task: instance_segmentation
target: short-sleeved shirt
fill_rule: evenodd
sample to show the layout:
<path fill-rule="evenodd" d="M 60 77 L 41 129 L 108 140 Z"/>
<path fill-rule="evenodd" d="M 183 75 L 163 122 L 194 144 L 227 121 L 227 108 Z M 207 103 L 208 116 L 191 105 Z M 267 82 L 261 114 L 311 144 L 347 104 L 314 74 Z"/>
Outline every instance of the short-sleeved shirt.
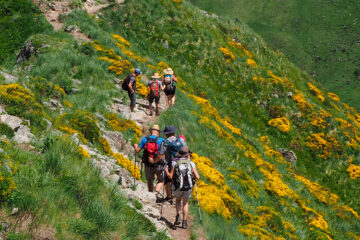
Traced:
<path fill-rule="evenodd" d="M 166 144 L 165 140 L 164 140 L 161 145 L 159 153 L 161 155 L 165 155 L 165 159 L 167 162 L 171 162 L 173 159 L 173 157 L 169 151 L 167 151 L 167 149 L 168 145 Z M 174 142 L 178 139 L 176 138 L 178 137 L 172 136 L 166 139 L 166 140 L 170 142 Z M 183 146 L 187 146 L 186 142 L 181 138 L 180 139 L 180 140 Z"/>
<path fill-rule="evenodd" d="M 132 74 L 130 74 L 130 77 L 129 84 L 132 85 L 132 89 L 133 89 L 135 93 L 136 91 L 136 76 L 135 76 Z M 129 87 L 128 92 L 128 94 L 131 95 L 131 91 Z"/>
<path fill-rule="evenodd" d="M 159 137 L 155 135 L 150 135 L 149 138 L 154 139 L 156 139 L 158 137 L 157 141 L 156 141 L 159 147 L 162 145 L 163 139 L 162 137 Z M 140 148 L 142 149 L 145 145 L 147 141 L 147 138 L 145 137 L 143 137 L 139 145 Z"/>
<path fill-rule="evenodd" d="M 157 80 L 158 84 L 159 84 L 159 88 L 161 88 L 162 84 L 163 83 L 159 80 Z M 151 86 L 151 82 L 154 80 L 151 80 L 149 81 L 147 86 L 150 87 Z"/>

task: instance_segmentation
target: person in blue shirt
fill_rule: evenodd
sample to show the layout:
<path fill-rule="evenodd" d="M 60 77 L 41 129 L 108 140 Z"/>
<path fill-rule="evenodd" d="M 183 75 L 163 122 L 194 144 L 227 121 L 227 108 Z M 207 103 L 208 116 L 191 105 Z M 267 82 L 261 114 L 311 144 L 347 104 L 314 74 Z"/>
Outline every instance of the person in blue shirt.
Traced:
<path fill-rule="evenodd" d="M 143 137 L 140 142 L 140 144 L 134 144 L 135 151 L 138 153 L 143 149 L 144 151 L 142 160 L 145 166 L 145 175 L 147 180 L 148 188 L 148 192 L 153 192 L 153 183 L 156 174 L 157 179 L 157 183 L 155 187 L 155 193 L 157 197 L 157 200 L 160 199 L 159 194 L 164 181 L 164 176 L 163 171 L 165 163 L 157 158 L 158 152 L 159 154 L 160 147 L 164 139 L 158 135 L 160 135 L 160 129 L 158 125 L 153 125 L 150 130 L 151 134 L 149 137 Z"/>

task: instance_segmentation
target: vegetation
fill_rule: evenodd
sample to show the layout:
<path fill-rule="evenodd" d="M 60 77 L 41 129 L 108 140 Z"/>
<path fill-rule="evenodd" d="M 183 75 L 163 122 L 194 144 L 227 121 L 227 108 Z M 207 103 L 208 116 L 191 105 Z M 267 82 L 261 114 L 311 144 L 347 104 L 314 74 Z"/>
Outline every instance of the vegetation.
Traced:
<path fill-rule="evenodd" d="M 5 149 L 7 155 L 16 160 L 19 170 L 11 175 L 16 188 L 7 188 L 10 193 L 6 200 L 8 212 L 12 207 L 19 207 L 21 213 L 34 217 L 38 225 L 51 222 L 58 239 L 89 239 L 109 238 L 132 239 L 154 233 L 154 228 L 127 206 L 125 201 L 118 192 L 107 188 L 89 164 L 89 155 L 64 136 L 53 133 L 56 128 L 71 135 L 77 132 L 81 141 L 116 159 L 118 163 L 139 179 L 139 170 L 124 156 L 111 150 L 109 143 L 102 135 L 101 125 L 110 129 L 129 132 L 138 140 L 140 131 L 133 123 L 107 111 L 113 97 L 126 98 L 126 92 L 117 90 L 112 79 L 116 77 L 122 78 L 134 67 L 140 67 L 147 76 L 171 65 L 179 79 L 176 104 L 160 116 L 160 126 L 171 124 L 179 127 L 179 134 L 185 134 L 201 176 L 194 198 L 199 197 L 206 237 L 210 239 L 325 239 L 358 238 L 360 225 L 359 180 L 360 116 L 354 109 L 343 103 L 337 94 L 324 91 L 312 77 L 298 69 L 280 53 L 275 51 L 245 25 L 240 22 L 205 15 L 186 1 L 164 0 L 158 1 L 130 0 L 122 5 L 114 4 L 102 10 L 98 20 L 81 10 L 75 10 L 63 17 L 65 25 L 75 24 L 93 41 L 81 45 L 65 33 L 36 34 L 31 37 L 39 44 L 45 43 L 51 46 L 37 57 L 25 63 L 34 65 L 31 70 L 21 73 L 18 85 L 29 92 L 15 91 L 33 96 L 27 105 L 38 103 L 55 128 L 37 132 L 39 139 L 36 146 L 36 155 L 11 145 Z M 61 115 L 59 109 L 51 110 L 45 105 L 50 98 L 55 99 L 65 106 Z M 194 204 L 191 211 L 195 216 L 195 227 L 200 225 Z M 289 159 L 280 152 L 295 153 L 297 158 Z M 105 116 L 107 122 L 98 122 L 96 112 Z M 134 201 L 133 206 L 139 209 L 143 206 Z M 162 233 L 156 233 L 155 239 L 162 239 Z M 21 116 L 22 112 L 13 110 L 13 114 Z M 31 239 L 31 232 L 14 234 L 28 234 Z M 73 91 L 75 84 L 79 91 Z M 10 85 L 2 85 L 5 90 Z M 35 84 L 29 78 L 40 83 Z M 39 93 L 45 91 L 44 97 Z"/>
<path fill-rule="evenodd" d="M 339 0 L 330 2 L 325 0 L 289 1 L 269 1 L 257 0 L 249 2 L 242 0 L 190 0 L 194 5 L 221 16 L 227 16 L 246 23 L 256 32 L 262 36 L 266 42 L 283 53 L 298 66 L 319 80 L 327 90 L 338 94 L 344 102 L 360 110 L 358 103 L 360 98 L 358 81 L 360 80 L 359 56 L 359 46 L 355 39 L 359 39 L 360 33 L 358 26 L 357 15 L 360 10 L 359 5 L 354 1 Z"/>

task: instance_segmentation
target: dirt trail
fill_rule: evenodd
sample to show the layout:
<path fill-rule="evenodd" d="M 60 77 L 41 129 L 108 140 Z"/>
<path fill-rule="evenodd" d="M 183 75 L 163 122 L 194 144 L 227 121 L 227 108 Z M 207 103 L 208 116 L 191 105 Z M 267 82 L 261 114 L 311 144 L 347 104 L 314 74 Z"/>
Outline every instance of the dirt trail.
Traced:
<path fill-rule="evenodd" d="M 134 113 L 129 113 L 129 107 L 120 99 L 113 99 L 114 101 L 112 108 L 126 117 L 133 120 L 144 129 L 146 129 L 158 120 L 158 116 L 149 116 L 148 104 L 147 100 L 137 99 L 137 106 Z M 173 239 L 178 240 L 187 240 L 191 238 L 192 217 L 189 213 L 188 225 L 188 229 L 183 229 L 179 226 L 174 226 L 176 211 L 175 200 L 173 205 L 167 202 L 162 204 L 156 204 L 159 211 L 162 207 L 162 213 L 158 221 L 166 224 L 169 232 Z M 32 0 L 38 6 L 54 29 L 57 31 L 63 31 L 63 24 L 59 18 L 60 14 L 66 14 L 72 11 L 70 7 L 70 1 L 66 0 L 56 1 L 49 2 L 51 1 Z M 94 15 L 103 8 L 109 6 L 109 3 L 102 4 L 98 4 L 93 0 L 88 0 L 83 4 L 82 8 L 86 10 L 89 14 Z M 67 32 L 72 35 L 79 41 L 92 41 L 87 36 L 78 29 Z M 160 113 L 164 111 L 168 108 L 167 101 L 165 94 L 161 91 L 160 106 Z M 143 81 L 148 82 L 147 76 L 143 76 Z M 117 0 L 118 5 L 126 0 Z M 206 239 L 202 236 L 198 236 L 199 240 Z M 121 86 L 117 83 L 119 88 Z"/>

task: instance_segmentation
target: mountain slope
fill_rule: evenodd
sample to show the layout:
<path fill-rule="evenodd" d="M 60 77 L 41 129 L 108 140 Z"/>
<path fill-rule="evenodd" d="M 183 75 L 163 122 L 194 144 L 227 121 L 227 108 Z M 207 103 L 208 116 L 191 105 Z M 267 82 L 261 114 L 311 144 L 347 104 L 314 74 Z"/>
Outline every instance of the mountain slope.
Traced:
<path fill-rule="evenodd" d="M 360 116 L 356 111 L 340 101 L 337 95 L 323 91 L 316 81 L 289 62 L 282 54 L 275 51 L 245 25 L 205 14 L 187 2 L 166 0 L 151 2 L 144 0 L 133 0 L 122 5 L 114 4 L 101 11 L 96 18 L 79 9 L 63 17 L 64 25 L 76 25 L 93 41 L 79 45 L 71 38 L 59 33 L 51 38 L 45 35 L 32 36 L 38 44 L 46 43 L 52 45 L 50 49 L 25 63 L 33 65 L 30 71 L 26 70 L 19 81 L 37 94 L 41 89 L 31 85 L 44 79 L 51 84 L 58 84 L 66 94 L 59 100 L 66 106 L 63 113 L 47 110 L 48 117 L 60 131 L 73 134 L 75 129 L 82 140 L 103 153 L 113 155 L 102 138 L 103 129 L 121 129 L 120 120 L 109 112 L 112 97 L 125 98 L 127 94 L 115 88 L 112 80 L 115 76 L 123 77 L 134 67 L 140 67 L 148 77 L 155 71 L 161 71 L 170 64 L 179 78 L 176 104 L 160 116 L 160 125 L 173 124 L 179 128 L 179 133 L 184 134 L 190 147 L 195 153 L 193 158 L 203 178 L 198 183 L 198 191 L 206 238 L 211 239 L 246 239 L 250 237 L 262 239 L 341 239 L 345 237 L 355 239 L 359 237 L 359 219 L 360 203 L 356 196 L 359 191 L 359 140 Z M 110 121 L 94 122 L 92 115 L 85 112 L 99 113 Z M 137 177 L 138 171 L 129 164 L 120 161 L 124 167 Z M 136 139 L 139 135 L 130 128 L 127 137 Z M 74 91 L 73 79 L 78 79 L 80 91 Z M 139 95 L 146 95 L 146 91 L 139 89 Z M 193 214 L 198 218 L 193 205 Z M 101 126 L 99 133 L 96 126 Z"/>
<path fill-rule="evenodd" d="M 344 101 L 358 110 L 359 94 L 358 84 L 360 71 L 358 58 L 359 54 L 359 44 L 358 40 L 360 35 L 357 16 L 360 11 L 359 6 L 356 1 L 325 1 L 321 0 L 311 1 L 267 1 L 259 0 L 250 2 L 246 1 L 226 0 L 221 1 L 205 0 L 192 0 L 191 2 L 204 9 L 211 12 L 243 21 L 264 38 L 267 43 L 284 53 L 290 60 L 320 81 L 327 90 L 337 93 Z"/>

